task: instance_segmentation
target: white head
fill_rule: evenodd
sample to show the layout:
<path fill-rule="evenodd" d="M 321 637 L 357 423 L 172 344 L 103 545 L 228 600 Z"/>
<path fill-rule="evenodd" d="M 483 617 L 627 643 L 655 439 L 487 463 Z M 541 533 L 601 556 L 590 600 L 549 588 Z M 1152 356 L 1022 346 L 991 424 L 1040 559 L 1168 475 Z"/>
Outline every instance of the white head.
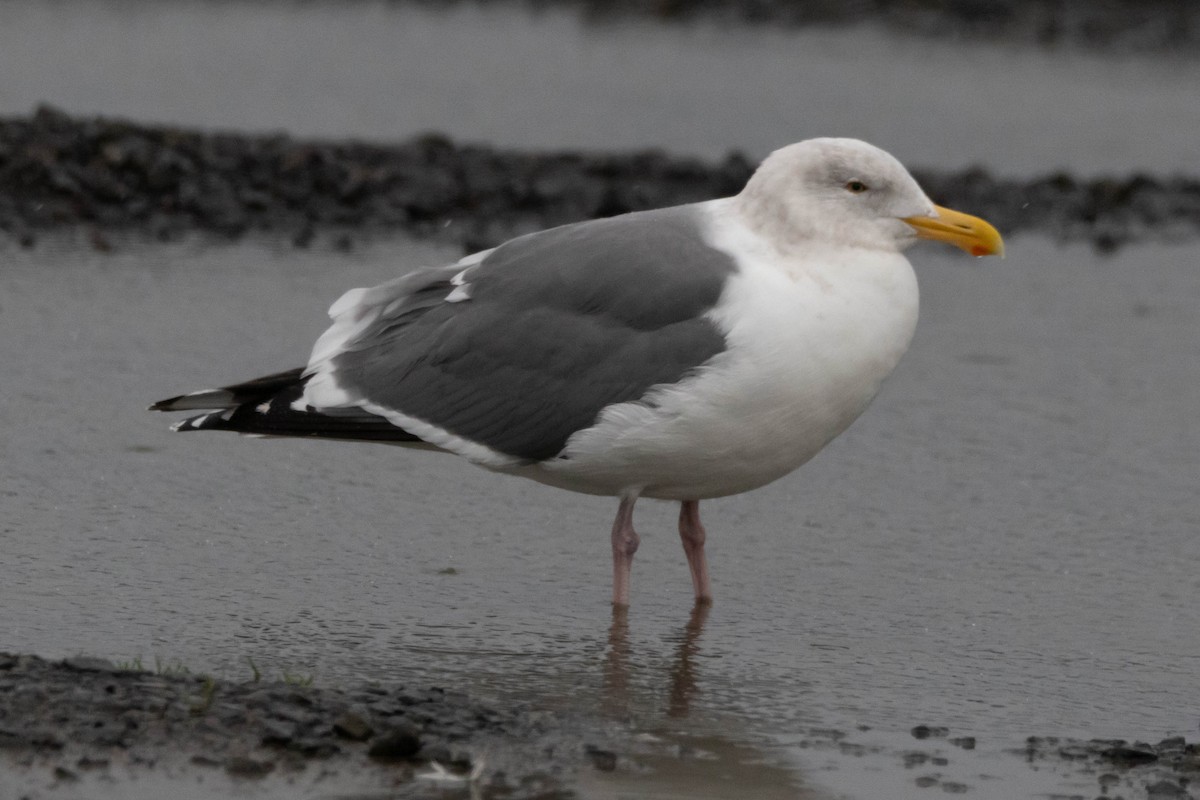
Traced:
<path fill-rule="evenodd" d="M 975 255 L 1002 253 L 1002 241 L 994 228 L 983 220 L 934 205 L 900 162 L 885 151 L 859 140 L 842 138 L 810 139 L 778 149 L 765 159 L 737 199 L 746 222 L 785 247 L 803 246 L 805 242 L 822 242 L 898 252 L 920 238 L 932 238 L 950 242 Z"/>

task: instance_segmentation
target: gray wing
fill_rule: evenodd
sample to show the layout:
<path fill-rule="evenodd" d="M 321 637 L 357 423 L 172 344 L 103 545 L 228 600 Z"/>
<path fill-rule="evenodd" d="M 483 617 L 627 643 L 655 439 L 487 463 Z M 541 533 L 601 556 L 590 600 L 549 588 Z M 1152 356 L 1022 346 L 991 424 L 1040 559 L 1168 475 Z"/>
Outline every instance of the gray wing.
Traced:
<path fill-rule="evenodd" d="M 694 207 L 680 207 L 564 226 L 511 240 L 468 267 L 436 269 L 367 291 L 385 311 L 327 359 L 333 380 L 351 398 L 416 418 L 512 457 L 535 462 L 559 455 L 571 434 L 592 424 L 605 405 L 641 399 L 652 386 L 676 382 L 725 348 L 724 336 L 705 315 L 717 303 L 735 262 L 704 242 Z"/>

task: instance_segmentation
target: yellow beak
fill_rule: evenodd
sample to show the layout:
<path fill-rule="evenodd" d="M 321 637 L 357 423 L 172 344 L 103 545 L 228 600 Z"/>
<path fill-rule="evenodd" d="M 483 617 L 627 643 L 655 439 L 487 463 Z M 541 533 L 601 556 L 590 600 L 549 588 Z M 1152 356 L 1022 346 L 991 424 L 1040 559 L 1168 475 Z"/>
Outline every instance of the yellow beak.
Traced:
<path fill-rule="evenodd" d="M 935 205 L 937 216 L 920 216 L 904 218 L 903 221 L 916 229 L 919 238 L 944 241 L 960 248 L 973 256 L 1004 255 L 1004 247 L 1002 237 L 993 225 L 980 218 Z"/>

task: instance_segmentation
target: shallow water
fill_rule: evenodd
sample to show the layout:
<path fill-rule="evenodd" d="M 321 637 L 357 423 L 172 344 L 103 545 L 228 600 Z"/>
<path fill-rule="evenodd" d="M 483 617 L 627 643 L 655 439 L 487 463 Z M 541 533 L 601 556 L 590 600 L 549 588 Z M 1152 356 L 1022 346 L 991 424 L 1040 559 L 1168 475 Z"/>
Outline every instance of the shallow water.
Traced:
<path fill-rule="evenodd" d="M 1200 59 L 1112 56 L 884 35 L 873 28 L 786 30 L 705 25 L 588 24 L 568 12 L 522 13 L 508 6 L 480 9 L 467 2 L 447 12 L 384 2 L 145 2 L 141 0 L 44 0 L 0 6 L 0 114 L 25 114 L 38 102 L 54 103 L 73 113 L 119 115 L 206 127 L 287 131 L 300 135 L 394 139 L 434 130 L 464 140 L 524 148 L 611 150 L 650 147 L 717 158 L 736 148 L 756 158 L 788 142 L 819 135 L 853 136 L 874 142 L 915 166 L 957 168 L 980 163 L 1003 174 L 1021 175 L 1063 169 L 1092 173 L 1200 171 Z"/>
<path fill-rule="evenodd" d="M 932 247 L 914 251 L 924 297 L 915 345 L 870 411 L 808 467 L 762 491 L 704 504 L 717 602 L 705 620 L 691 617 L 689 583 L 669 504 L 641 503 L 633 609 L 615 620 L 608 605 L 608 528 L 616 504 L 484 472 L 452 458 L 388 447 L 170 434 L 167 417 L 143 411 L 159 397 L 301 364 L 339 291 L 459 255 L 427 243 L 378 242 L 350 255 L 273 248 L 265 244 L 128 246 L 109 256 L 67 246 L 1 250 L 0 353 L 6 377 L 0 403 L 3 650 L 180 662 L 195 670 L 249 677 L 248 657 L 267 673 L 313 674 L 318 682 L 386 680 L 440 684 L 618 719 L 702 758 L 664 758 L 653 738 L 644 745 L 656 773 L 587 773 L 586 796 L 722 797 L 756 787 L 754 796 L 905 796 L 930 769 L 903 766 L 912 726 L 923 722 L 979 738 L 975 752 L 940 743 L 951 763 L 932 770 L 980 797 L 1009 797 L 1079 788 L 1080 777 L 1032 770 L 1007 753 L 1028 735 L 1145 738 L 1198 734 L 1200 657 L 1198 452 L 1200 249 L 1195 245 L 1129 247 L 1112 258 L 1028 237 L 1012 241 L 1006 261 L 975 262 Z M 858 751 L 820 733 L 842 731 Z"/>

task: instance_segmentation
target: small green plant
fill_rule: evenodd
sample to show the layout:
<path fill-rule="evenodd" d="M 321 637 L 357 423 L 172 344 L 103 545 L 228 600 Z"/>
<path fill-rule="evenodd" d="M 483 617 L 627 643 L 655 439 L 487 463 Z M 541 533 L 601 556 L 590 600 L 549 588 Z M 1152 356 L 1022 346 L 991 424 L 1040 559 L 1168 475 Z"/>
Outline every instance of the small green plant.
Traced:
<path fill-rule="evenodd" d="M 145 671 L 143 665 L 140 655 L 128 661 L 117 661 L 115 664 L 116 668 L 121 671 L 136 672 L 141 672 Z"/>
<path fill-rule="evenodd" d="M 215 695 L 216 685 L 215 679 L 210 675 L 203 675 L 203 685 L 200 698 L 189 706 L 190 713 L 194 715 L 201 715 L 205 713 L 210 709 Z"/>
<path fill-rule="evenodd" d="M 283 682 L 289 685 L 301 687 L 309 687 L 313 685 L 314 676 L 310 674 L 306 676 L 289 673 L 285 670 L 281 672 Z"/>
<path fill-rule="evenodd" d="M 163 661 L 159 656 L 155 656 L 155 673 L 164 676 L 185 676 L 191 674 L 189 668 L 180 661 L 176 660 L 172 662 Z"/>
<path fill-rule="evenodd" d="M 250 667 L 252 672 L 252 682 L 257 683 L 260 681 L 261 675 L 260 671 L 251 657 L 247 656 L 246 660 Z"/>

